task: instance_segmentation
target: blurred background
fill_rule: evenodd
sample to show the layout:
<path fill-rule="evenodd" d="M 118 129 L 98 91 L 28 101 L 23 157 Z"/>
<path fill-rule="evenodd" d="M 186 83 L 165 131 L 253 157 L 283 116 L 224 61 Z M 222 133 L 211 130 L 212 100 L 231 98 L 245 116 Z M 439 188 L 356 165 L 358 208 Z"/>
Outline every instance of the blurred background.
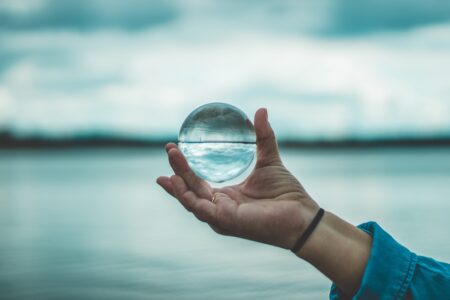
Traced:
<path fill-rule="evenodd" d="M 450 242 L 448 238 L 450 202 L 450 3 L 436 0 L 296 1 L 129 0 L 125 1 L 89 0 L 0 0 L 0 298 L 5 299 L 299 299 L 326 299 L 331 283 L 313 268 L 283 250 L 238 239 L 219 236 L 192 217 L 154 183 L 157 176 L 171 174 L 162 146 L 166 141 L 174 140 L 185 117 L 197 106 L 216 100 L 236 105 L 251 117 L 258 107 L 268 107 L 271 122 L 277 134 L 286 166 L 297 176 L 312 196 L 325 208 L 356 224 L 374 219 L 412 251 L 446 261 L 450 261 Z"/>

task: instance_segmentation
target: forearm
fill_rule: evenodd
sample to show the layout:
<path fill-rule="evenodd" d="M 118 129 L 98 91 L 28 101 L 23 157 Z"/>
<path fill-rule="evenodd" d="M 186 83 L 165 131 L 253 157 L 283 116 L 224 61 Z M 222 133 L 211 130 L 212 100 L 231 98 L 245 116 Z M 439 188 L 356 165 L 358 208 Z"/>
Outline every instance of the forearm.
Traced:
<path fill-rule="evenodd" d="M 310 263 L 331 280 L 343 291 L 349 295 L 354 295 L 358 289 L 370 254 L 371 246 L 371 237 L 366 233 L 333 214 L 326 211 L 324 216 L 301 250 L 295 254 Z"/>

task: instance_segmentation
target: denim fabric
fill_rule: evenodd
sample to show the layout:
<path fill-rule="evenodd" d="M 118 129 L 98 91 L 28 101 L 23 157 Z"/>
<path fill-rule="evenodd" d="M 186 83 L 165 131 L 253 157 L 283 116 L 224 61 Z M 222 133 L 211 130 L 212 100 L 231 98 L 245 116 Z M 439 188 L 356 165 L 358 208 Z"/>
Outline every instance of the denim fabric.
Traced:
<path fill-rule="evenodd" d="M 358 291 L 352 298 L 346 295 L 333 284 L 330 293 L 330 299 L 381 299 L 385 300 L 398 299 L 450 299 L 450 264 L 443 263 L 427 257 L 419 256 L 409 250 L 397 242 L 375 222 L 370 222 L 359 225 L 358 227 L 372 236 L 372 247 L 369 259 Z"/>

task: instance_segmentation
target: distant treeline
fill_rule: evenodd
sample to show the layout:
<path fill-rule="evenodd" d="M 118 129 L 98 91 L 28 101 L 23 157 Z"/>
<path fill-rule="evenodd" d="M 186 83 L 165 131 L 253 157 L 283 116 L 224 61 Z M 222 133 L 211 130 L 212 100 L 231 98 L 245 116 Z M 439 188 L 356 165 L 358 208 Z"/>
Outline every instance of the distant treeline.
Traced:
<path fill-rule="evenodd" d="M 7 132 L 0 132 L 0 149 L 16 149 L 63 148 L 99 148 L 122 147 L 126 148 L 131 147 L 161 147 L 171 140 L 167 139 L 159 139 L 147 140 L 132 138 L 121 137 L 102 135 L 89 135 L 74 137 L 60 137 L 56 138 L 37 136 L 17 137 Z"/>
<path fill-rule="evenodd" d="M 7 132 L 0 132 L 0 149 L 59 149 L 82 148 L 142 148 L 163 147 L 167 142 L 176 141 L 176 137 L 161 139 L 151 139 L 147 140 L 143 139 L 112 136 L 95 135 L 87 136 L 60 138 L 49 138 L 37 136 L 27 137 L 17 137 Z M 365 148 L 388 147 L 450 147 L 450 136 L 440 136 L 438 137 L 414 138 L 410 137 L 363 139 L 350 138 L 337 140 L 279 140 L 280 147 L 289 148 Z"/>

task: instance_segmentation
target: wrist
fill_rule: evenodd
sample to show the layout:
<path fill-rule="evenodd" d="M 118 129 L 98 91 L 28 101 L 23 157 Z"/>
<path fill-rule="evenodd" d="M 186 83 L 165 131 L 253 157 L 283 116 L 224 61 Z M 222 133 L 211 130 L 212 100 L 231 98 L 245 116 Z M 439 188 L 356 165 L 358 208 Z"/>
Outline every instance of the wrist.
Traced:
<path fill-rule="evenodd" d="M 287 249 L 292 249 L 299 239 L 305 232 L 308 227 L 311 223 L 320 208 L 312 199 L 308 201 L 299 201 L 293 218 L 290 234 L 286 235 L 286 239 L 285 244 Z"/>
<path fill-rule="evenodd" d="M 325 212 L 321 220 L 309 237 L 302 248 L 299 251 L 295 252 L 295 255 L 301 258 L 310 262 L 316 257 L 322 247 L 324 247 L 328 239 L 333 235 L 332 230 L 335 224 L 331 213 L 326 211 Z M 306 227 L 311 223 L 314 217 L 315 213 L 313 212 L 309 212 L 308 217 L 308 222 L 305 222 Z"/>
<path fill-rule="evenodd" d="M 353 295 L 357 291 L 367 263 L 371 248 L 371 237 L 367 234 L 333 214 L 329 212 L 325 212 L 323 218 L 302 248 L 295 254 L 299 257 L 309 262 L 337 285 L 340 289 L 344 291 L 349 295 Z"/>

